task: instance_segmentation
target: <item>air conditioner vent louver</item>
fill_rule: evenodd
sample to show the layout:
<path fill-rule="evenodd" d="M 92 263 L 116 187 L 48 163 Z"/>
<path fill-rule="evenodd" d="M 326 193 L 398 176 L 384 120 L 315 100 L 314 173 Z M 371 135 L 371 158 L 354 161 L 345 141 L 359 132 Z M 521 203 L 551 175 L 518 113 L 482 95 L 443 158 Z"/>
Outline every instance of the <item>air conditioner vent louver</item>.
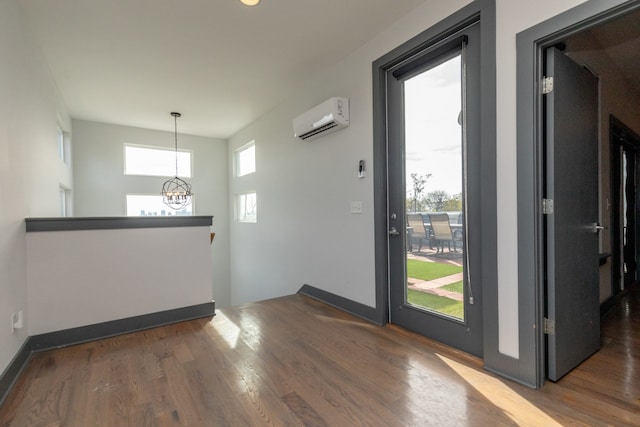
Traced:
<path fill-rule="evenodd" d="M 338 124 L 334 122 L 332 122 L 324 125 L 310 132 L 300 135 L 299 138 L 305 140 L 319 134 L 327 131 L 330 129 L 338 126 Z"/>
<path fill-rule="evenodd" d="M 349 126 L 349 98 L 334 97 L 329 99 L 308 111 L 300 115 L 293 120 L 294 136 L 300 139 L 307 141 L 331 133 Z"/>

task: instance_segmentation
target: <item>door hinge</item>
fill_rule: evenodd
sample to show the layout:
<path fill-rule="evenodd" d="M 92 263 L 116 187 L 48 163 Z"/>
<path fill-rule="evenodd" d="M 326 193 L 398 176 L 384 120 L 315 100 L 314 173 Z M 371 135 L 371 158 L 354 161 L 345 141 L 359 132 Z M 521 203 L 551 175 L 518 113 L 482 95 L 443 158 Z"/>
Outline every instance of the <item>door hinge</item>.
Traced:
<path fill-rule="evenodd" d="M 545 316 L 543 326 L 543 330 L 544 334 L 551 335 L 555 335 L 555 321 L 547 318 Z"/>
<path fill-rule="evenodd" d="M 546 198 L 542 200 L 542 206 L 543 214 L 547 215 L 549 214 L 553 214 L 554 208 L 554 206 L 553 199 L 546 199 Z"/>
<path fill-rule="evenodd" d="M 553 90 L 553 77 L 546 77 L 542 79 L 542 93 L 545 94 L 551 93 Z"/>

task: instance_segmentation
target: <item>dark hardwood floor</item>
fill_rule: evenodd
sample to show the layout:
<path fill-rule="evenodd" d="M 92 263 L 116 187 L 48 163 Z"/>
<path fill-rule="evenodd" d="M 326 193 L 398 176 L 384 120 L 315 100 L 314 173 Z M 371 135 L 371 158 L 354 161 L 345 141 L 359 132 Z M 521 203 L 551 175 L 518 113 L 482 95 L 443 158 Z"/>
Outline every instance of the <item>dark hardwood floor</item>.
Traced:
<path fill-rule="evenodd" d="M 0 409 L 0 426 L 253 426 L 258 425 L 353 426 L 472 426 L 640 425 L 640 300 L 637 290 L 619 301 L 617 308 L 605 317 L 602 330 L 603 349 L 556 384 L 549 382 L 540 390 L 533 390 L 483 371 L 480 360 L 393 326 L 378 327 L 309 298 L 297 295 L 221 310 L 215 318 L 196 320 L 71 347 L 36 354 Z"/>

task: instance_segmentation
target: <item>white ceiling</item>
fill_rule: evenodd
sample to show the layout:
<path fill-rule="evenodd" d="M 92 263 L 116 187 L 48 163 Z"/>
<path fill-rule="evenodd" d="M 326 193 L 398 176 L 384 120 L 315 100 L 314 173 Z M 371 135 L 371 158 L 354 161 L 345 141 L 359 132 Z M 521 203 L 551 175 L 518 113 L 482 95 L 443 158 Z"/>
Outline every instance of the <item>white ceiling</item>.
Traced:
<path fill-rule="evenodd" d="M 236 0 L 19 0 L 31 29 L 42 49 L 58 86 L 73 118 L 173 131 L 172 110 L 184 114 L 178 122 L 179 132 L 212 137 L 227 138 L 277 105 L 311 74 L 333 65 L 426 0 L 264 0 L 256 7 L 246 7 Z"/>

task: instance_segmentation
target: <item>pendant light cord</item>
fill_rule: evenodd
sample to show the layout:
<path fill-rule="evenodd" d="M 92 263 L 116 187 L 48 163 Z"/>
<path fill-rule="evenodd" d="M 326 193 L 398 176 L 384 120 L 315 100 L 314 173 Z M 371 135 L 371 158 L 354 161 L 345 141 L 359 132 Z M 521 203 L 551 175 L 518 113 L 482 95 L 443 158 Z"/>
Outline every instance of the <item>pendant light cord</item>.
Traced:
<path fill-rule="evenodd" d="M 176 112 L 172 112 L 171 114 L 174 118 L 174 126 L 175 146 L 175 159 L 176 171 L 175 176 L 177 179 L 178 175 L 178 150 L 177 129 L 177 118 L 181 116 L 181 114 Z"/>
<path fill-rule="evenodd" d="M 174 116 L 174 127 L 175 133 L 174 131 L 175 139 L 175 155 L 176 173 L 176 177 L 178 177 L 178 153 L 177 134 L 177 116 Z"/>

